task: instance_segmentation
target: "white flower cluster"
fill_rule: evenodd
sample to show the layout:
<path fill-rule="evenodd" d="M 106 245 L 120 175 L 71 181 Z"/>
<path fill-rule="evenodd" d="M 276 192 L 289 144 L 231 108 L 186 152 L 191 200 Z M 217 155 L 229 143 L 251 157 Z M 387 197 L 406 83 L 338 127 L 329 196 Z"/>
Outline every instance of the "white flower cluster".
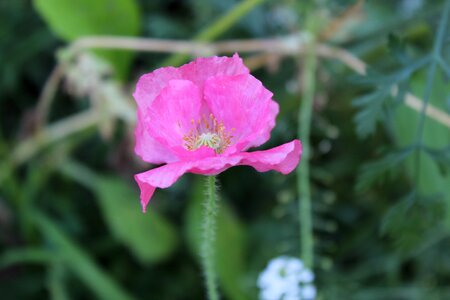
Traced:
<path fill-rule="evenodd" d="M 307 268 L 306 268 L 301 260 L 294 257 L 282 256 L 271 260 L 265 270 L 260 275 L 258 279 L 258 285 L 260 289 L 260 300 L 314 300 L 316 296 L 316 289 L 313 283 L 314 279 L 314 274 Z"/>

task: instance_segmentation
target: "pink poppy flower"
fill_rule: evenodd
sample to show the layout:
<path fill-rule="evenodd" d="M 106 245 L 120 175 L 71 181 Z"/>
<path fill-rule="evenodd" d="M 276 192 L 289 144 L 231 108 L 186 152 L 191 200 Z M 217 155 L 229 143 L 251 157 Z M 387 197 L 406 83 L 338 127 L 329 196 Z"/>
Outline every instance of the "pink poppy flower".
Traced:
<path fill-rule="evenodd" d="M 244 152 L 249 148 L 261 145 L 270 138 L 270 132 L 275 125 L 275 118 L 279 110 L 278 104 L 272 100 L 272 93 L 265 88 L 258 79 L 252 76 L 240 57 L 236 54 L 232 57 L 219 57 L 199 58 L 192 62 L 178 68 L 172 67 L 164 67 L 144 75 L 140 78 L 133 95 L 138 105 L 138 116 L 135 134 L 136 142 L 135 151 L 145 162 L 164 165 L 136 175 L 135 179 L 140 187 L 140 200 L 144 211 L 156 188 L 168 188 L 186 172 L 205 175 L 215 175 L 233 166 L 242 165 L 251 166 L 261 172 L 273 170 L 286 174 L 292 171 L 298 165 L 302 149 L 300 141 L 296 140 L 265 151 Z"/>

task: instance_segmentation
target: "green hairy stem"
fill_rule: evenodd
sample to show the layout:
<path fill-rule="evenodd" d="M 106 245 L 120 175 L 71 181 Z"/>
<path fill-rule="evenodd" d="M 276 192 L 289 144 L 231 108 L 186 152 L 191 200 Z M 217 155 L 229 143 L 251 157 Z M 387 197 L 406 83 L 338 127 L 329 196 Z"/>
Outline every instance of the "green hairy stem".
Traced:
<path fill-rule="evenodd" d="M 205 277 L 205 283 L 209 300 L 219 300 L 219 295 L 217 287 L 217 276 L 215 268 L 215 250 L 216 228 L 216 217 L 218 213 L 218 200 L 216 188 L 216 176 L 208 176 L 207 179 L 206 192 L 207 190 L 204 206 L 204 218 L 202 226 L 203 228 L 201 250 L 202 265 Z"/>
<path fill-rule="evenodd" d="M 310 132 L 313 104 L 315 89 L 315 75 L 317 67 L 317 60 L 315 52 L 314 42 L 310 43 L 302 74 L 304 83 L 301 106 L 299 112 L 299 120 L 298 135 L 302 142 L 303 149 L 301 162 L 299 168 L 297 168 L 297 184 L 299 199 L 299 214 L 300 234 L 301 258 L 308 268 L 313 268 L 313 252 L 314 248 L 313 241 L 312 216 L 311 205 L 311 196 L 309 174 L 310 144 Z"/>

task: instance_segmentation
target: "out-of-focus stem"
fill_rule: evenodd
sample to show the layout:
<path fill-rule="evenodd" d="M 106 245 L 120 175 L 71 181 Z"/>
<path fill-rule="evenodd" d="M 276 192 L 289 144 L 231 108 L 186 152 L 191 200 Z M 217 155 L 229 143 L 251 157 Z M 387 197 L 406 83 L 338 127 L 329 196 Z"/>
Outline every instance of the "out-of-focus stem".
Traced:
<path fill-rule="evenodd" d="M 22 163 L 30 158 L 45 146 L 60 140 L 69 135 L 94 126 L 99 123 L 102 119 L 99 113 L 92 109 L 69 117 L 50 125 L 33 136 L 19 144 L 14 150 L 11 156 L 12 165 L 17 165 Z"/>
<path fill-rule="evenodd" d="M 313 39 L 308 47 L 301 76 L 303 83 L 301 104 L 298 116 L 299 118 L 298 134 L 303 146 L 302 159 L 299 167 L 297 170 L 297 184 L 299 200 L 299 213 L 300 235 L 301 257 L 303 261 L 308 268 L 312 269 L 314 258 L 313 252 L 314 248 L 313 237 L 311 199 L 309 168 L 310 152 L 310 133 L 313 105 L 315 90 L 315 77 L 317 66 L 317 57 L 315 51 L 315 42 Z"/>
<path fill-rule="evenodd" d="M 53 70 L 46 82 L 43 89 L 41 94 L 38 100 L 38 104 L 36 108 L 36 112 L 38 121 L 38 128 L 42 129 L 42 127 L 47 121 L 49 111 L 50 107 L 55 95 L 59 84 L 64 74 L 62 68 L 59 63 Z"/>
<path fill-rule="evenodd" d="M 235 7 L 220 18 L 214 23 L 198 34 L 193 40 L 199 42 L 212 40 L 216 38 L 225 32 L 252 9 L 256 6 L 266 0 L 244 0 L 235 6 Z M 179 65 L 186 61 L 189 56 L 182 54 L 175 54 L 168 58 L 162 65 Z"/>
<path fill-rule="evenodd" d="M 423 101 L 423 106 L 419 118 L 416 136 L 416 144 L 420 147 L 423 145 L 423 137 L 425 128 L 426 114 L 427 109 L 430 103 L 436 72 L 443 49 L 445 38 L 445 34 L 447 30 L 450 13 L 450 0 L 447 0 L 444 5 L 440 22 L 433 46 L 433 59 L 428 69 Z M 416 152 L 415 161 L 415 186 L 420 187 L 421 149 L 419 148 Z M 447 219 L 447 225 L 450 225 L 450 204 L 447 203 Z"/>
<path fill-rule="evenodd" d="M 217 274 L 215 268 L 215 254 L 216 218 L 218 211 L 218 199 L 216 189 L 216 176 L 207 176 L 207 191 L 204 206 L 204 219 L 202 225 L 203 229 L 201 251 L 202 265 L 205 277 L 205 283 L 209 300 L 218 300 L 219 296 L 217 286 Z"/>

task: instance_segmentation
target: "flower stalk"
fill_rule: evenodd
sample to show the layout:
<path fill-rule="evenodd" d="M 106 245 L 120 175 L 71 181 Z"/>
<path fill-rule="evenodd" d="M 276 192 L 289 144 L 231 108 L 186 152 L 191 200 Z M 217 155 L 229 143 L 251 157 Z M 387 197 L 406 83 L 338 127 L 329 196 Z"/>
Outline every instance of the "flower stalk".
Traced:
<path fill-rule="evenodd" d="M 302 162 L 297 170 L 297 184 L 299 200 L 299 214 L 300 234 L 301 258 L 307 267 L 313 269 L 313 252 L 314 248 L 313 241 L 311 197 L 309 174 L 310 146 L 310 133 L 315 87 L 315 75 L 317 67 L 317 58 L 315 52 L 315 42 L 311 39 L 308 49 L 304 64 L 303 70 L 301 77 L 303 81 L 302 98 L 301 106 L 299 112 L 299 120 L 298 135 L 301 140 L 303 145 Z"/>
<path fill-rule="evenodd" d="M 204 214 L 202 238 L 201 251 L 202 266 L 205 277 L 205 283 L 209 300 L 218 300 L 219 296 L 217 286 L 217 274 L 215 268 L 215 251 L 216 229 L 216 219 L 218 212 L 218 200 L 216 186 L 216 176 L 206 176 L 206 194 L 204 206 Z"/>

